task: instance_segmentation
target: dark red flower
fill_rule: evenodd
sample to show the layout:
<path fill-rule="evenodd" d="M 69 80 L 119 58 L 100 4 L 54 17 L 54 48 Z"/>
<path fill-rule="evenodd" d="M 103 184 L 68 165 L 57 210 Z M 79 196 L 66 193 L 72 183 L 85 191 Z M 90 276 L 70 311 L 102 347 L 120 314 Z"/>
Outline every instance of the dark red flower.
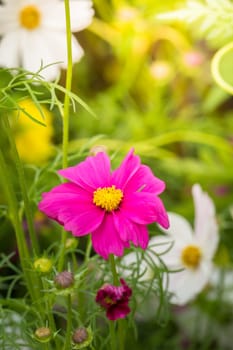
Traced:
<path fill-rule="evenodd" d="M 102 306 L 106 311 L 106 315 L 108 319 L 112 320 L 116 320 L 120 318 L 123 318 L 130 313 L 130 309 L 128 305 L 130 298 L 132 294 L 132 291 L 123 279 L 120 279 L 121 286 L 116 286 L 109 284 L 105 284 L 98 290 L 95 301 Z"/>

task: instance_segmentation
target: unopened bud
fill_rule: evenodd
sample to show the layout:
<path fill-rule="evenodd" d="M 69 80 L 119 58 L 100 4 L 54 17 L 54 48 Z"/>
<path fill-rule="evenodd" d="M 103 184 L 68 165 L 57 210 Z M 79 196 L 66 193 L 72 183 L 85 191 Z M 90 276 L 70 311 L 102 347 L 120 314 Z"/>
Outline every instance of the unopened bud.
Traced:
<path fill-rule="evenodd" d="M 88 336 L 88 333 L 86 329 L 87 328 L 81 327 L 77 329 L 76 329 L 72 337 L 72 339 L 75 344 L 79 344 L 82 343 L 87 340 Z"/>
<path fill-rule="evenodd" d="M 54 282 L 57 288 L 60 289 L 64 289 L 72 287 L 74 283 L 74 277 L 72 273 L 68 271 L 64 271 L 60 273 L 55 277 Z"/>
<path fill-rule="evenodd" d="M 78 244 L 78 240 L 75 238 L 68 238 L 65 243 L 65 248 L 68 250 L 73 250 L 77 248 Z"/>
<path fill-rule="evenodd" d="M 36 271 L 37 270 L 38 272 L 45 273 L 49 273 L 52 269 L 53 264 L 51 260 L 47 258 L 42 257 L 44 258 L 39 258 L 36 260 L 35 260 L 33 265 Z"/>
<path fill-rule="evenodd" d="M 72 337 L 72 342 L 73 346 L 72 349 L 76 350 L 83 349 L 89 346 L 91 343 L 93 339 L 93 335 L 91 330 L 90 328 L 80 327 L 75 330 Z"/>
<path fill-rule="evenodd" d="M 52 334 L 50 329 L 47 327 L 40 327 L 42 328 L 38 328 L 35 332 L 34 335 L 37 340 L 41 342 L 48 342 L 51 338 Z"/>

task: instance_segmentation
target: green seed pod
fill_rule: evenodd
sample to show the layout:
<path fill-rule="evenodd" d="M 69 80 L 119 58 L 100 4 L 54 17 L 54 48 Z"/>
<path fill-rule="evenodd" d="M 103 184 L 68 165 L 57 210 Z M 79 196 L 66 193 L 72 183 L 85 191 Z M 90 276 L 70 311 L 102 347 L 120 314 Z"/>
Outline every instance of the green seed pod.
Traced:
<path fill-rule="evenodd" d="M 52 335 L 51 330 L 47 327 L 43 327 L 36 329 L 36 330 L 34 334 L 34 338 L 38 341 L 42 343 L 44 343 L 48 342 L 52 339 Z"/>

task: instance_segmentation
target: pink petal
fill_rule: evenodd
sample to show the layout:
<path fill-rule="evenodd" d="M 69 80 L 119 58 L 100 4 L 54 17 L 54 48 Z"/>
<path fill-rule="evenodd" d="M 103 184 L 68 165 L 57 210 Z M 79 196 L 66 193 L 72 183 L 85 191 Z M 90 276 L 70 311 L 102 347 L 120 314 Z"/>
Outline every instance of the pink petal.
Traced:
<path fill-rule="evenodd" d="M 162 227 L 168 228 L 169 225 L 168 216 L 165 209 L 161 199 L 157 197 L 153 194 L 142 192 L 138 192 L 131 195 L 125 196 L 119 210 L 123 212 L 125 217 L 129 217 L 131 221 L 133 221 L 139 224 L 149 224 L 155 222 L 159 223 Z"/>
<path fill-rule="evenodd" d="M 165 188 L 165 184 L 163 181 L 156 177 L 154 175 L 149 167 L 144 165 L 141 165 L 135 173 L 130 179 L 127 184 L 125 188 L 125 192 L 148 192 L 153 193 L 157 195 L 163 192 Z"/>
<path fill-rule="evenodd" d="M 63 223 L 65 230 L 72 232 L 74 236 L 82 236 L 92 232 L 97 229 L 100 225 L 104 217 L 105 212 L 90 203 L 87 204 L 81 203 L 78 201 L 74 201 L 67 204 L 65 208 L 60 210 L 58 217 L 59 222 Z"/>
<path fill-rule="evenodd" d="M 137 171 L 140 165 L 140 158 L 137 156 L 133 155 L 133 149 L 132 149 L 125 158 L 122 163 L 116 170 L 112 172 L 112 178 L 113 184 L 114 184 L 119 188 L 124 190 L 128 182 L 131 178 Z"/>
<path fill-rule="evenodd" d="M 49 192 L 43 194 L 43 198 L 39 205 L 39 209 L 49 217 L 56 220 L 63 225 L 66 230 L 71 231 L 75 236 L 79 236 L 87 234 L 96 229 L 101 223 L 105 212 L 96 207 L 92 202 L 92 194 L 86 191 L 74 184 L 70 183 L 66 183 L 55 187 Z"/>
<path fill-rule="evenodd" d="M 104 152 L 101 152 L 96 155 L 87 157 L 84 161 L 75 166 L 70 167 L 65 169 L 59 170 L 58 173 L 67 179 L 83 188 L 88 191 L 92 192 L 99 187 L 105 187 L 110 185 L 110 161 L 108 157 Z"/>
<path fill-rule="evenodd" d="M 124 251 L 124 247 L 129 247 L 129 244 L 123 242 L 120 238 L 119 233 L 115 227 L 112 214 L 110 214 L 106 213 L 101 225 L 92 233 L 92 241 L 94 250 L 105 259 L 107 259 L 108 258 L 109 254 L 113 254 L 117 256 L 122 256 Z"/>
<path fill-rule="evenodd" d="M 122 241 L 126 242 L 130 242 L 131 241 L 135 246 L 139 246 L 143 249 L 146 249 L 148 244 L 149 238 L 147 227 L 144 225 L 139 225 L 134 223 L 126 217 L 125 217 L 123 212 L 121 213 L 117 213 L 114 217 L 115 224 L 119 232 L 120 237 Z"/>
<path fill-rule="evenodd" d="M 61 184 L 53 188 L 50 192 L 44 193 L 42 195 L 42 199 L 38 205 L 39 209 L 43 212 L 49 217 L 56 220 L 58 219 L 58 214 L 61 207 L 66 205 L 66 203 L 68 203 L 73 200 L 79 198 L 80 192 L 82 193 L 82 197 L 84 200 L 85 192 L 87 196 L 89 196 L 88 192 L 84 191 L 77 186 L 73 184 L 67 183 L 63 184 Z"/>
<path fill-rule="evenodd" d="M 124 304 L 120 305 L 113 306 L 108 309 L 107 310 L 106 314 L 108 319 L 113 321 L 118 319 L 121 318 L 125 318 L 130 312 L 131 311 L 129 307 L 125 302 Z"/>

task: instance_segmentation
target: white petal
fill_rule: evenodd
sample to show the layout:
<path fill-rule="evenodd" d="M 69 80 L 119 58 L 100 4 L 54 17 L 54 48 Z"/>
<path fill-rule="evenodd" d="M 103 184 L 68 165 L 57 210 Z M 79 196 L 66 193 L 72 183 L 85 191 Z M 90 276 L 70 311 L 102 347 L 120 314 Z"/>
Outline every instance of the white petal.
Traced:
<path fill-rule="evenodd" d="M 22 37 L 20 42 L 22 62 L 22 66 L 26 69 L 30 71 L 34 72 L 38 71 L 42 62 L 44 66 L 52 64 L 51 66 L 44 69 L 40 74 L 47 80 L 54 80 L 58 75 L 61 67 L 65 67 L 67 63 L 66 42 L 66 37 L 65 33 L 57 32 L 48 32 L 41 30 L 30 32 L 22 30 Z M 72 38 L 73 48 L 73 55 L 74 61 L 79 60 L 83 53 L 82 49 L 78 44 L 74 37 Z"/>
<path fill-rule="evenodd" d="M 72 38 L 72 55 L 73 63 L 80 61 L 80 60 L 84 54 L 84 52 L 82 48 L 79 44 L 77 40 L 73 35 Z M 65 68 L 67 65 L 67 59 L 65 58 L 64 64 L 61 66 Z"/>
<path fill-rule="evenodd" d="M 70 0 L 70 16 L 71 28 L 72 32 L 80 31 L 88 26 L 91 22 L 94 12 L 92 8 L 92 2 L 88 0 Z M 41 8 L 43 15 L 43 19 L 42 26 L 49 29 L 66 30 L 65 9 L 64 2 L 58 1 L 53 1 L 42 5 Z M 52 10 L 52 15 L 50 14 Z"/>
<path fill-rule="evenodd" d="M 22 66 L 27 70 L 33 72 L 37 72 L 40 68 L 40 67 L 43 62 L 43 66 L 57 62 L 57 57 L 53 55 L 53 51 L 49 45 L 51 40 L 49 32 L 46 36 L 40 34 L 42 33 L 38 31 L 28 32 L 22 30 L 22 39 L 20 43 L 21 47 L 21 52 Z M 41 74 L 46 80 L 52 80 L 56 78 L 59 73 L 59 65 L 55 64 L 43 70 Z"/>
<path fill-rule="evenodd" d="M 181 272 L 169 274 L 169 283 L 168 290 L 172 295 L 171 299 L 171 303 L 179 305 L 183 305 L 194 299 L 197 295 L 197 294 L 201 292 L 208 282 L 210 278 L 212 269 L 212 265 L 209 263 L 202 263 L 200 267 L 197 270 L 187 269 Z"/>
<path fill-rule="evenodd" d="M 205 257 L 210 258 L 211 260 L 217 249 L 219 240 L 218 227 L 215 216 L 215 209 L 214 204 L 212 200 L 207 193 L 203 192 L 199 184 L 195 184 L 192 189 L 193 199 L 194 197 L 195 215 L 195 222 L 194 227 L 195 237 L 202 249 L 204 253 Z"/>
<path fill-rule="evenodd" d="M 94 10 L 92 8 L 92 1 L 86 0 L 70 0 L 71 23 L 71 28 L 73 32 L 79 31 L 82 30 L 88 26 L 91 22 L 94 14 Z"/>
<path fill-rule="evenodd" d="M 9 33 L 10 31 L 14 31 L 18 29 L 18 14 L 17 7 L 15 4 L 15 7 L 11 6 L 0 6 L 0 34 L 3 35 Z"/>
<path fill-rule="evenodd" d="M 19 39 L 19 33 L 17 32 L 12 32 L 5 35 L 0 42 L 0 66 L 10 68 L 15 68 L 19 66 L 19 49 L 18 45 Z"/>
<path fill-rule="evenodd" d="M 168 214 L 170 225 L 170 227 L 166 230 L 161 227 L 160 227 L 162 231 L 171 236 L 175 240 L 179 240 L 187 243 L 188 244 L 192 238 L 193 233 L 192 228 L 188 221 L 183 217 L 180 215 L 173 213 L 168 213 Z"/>
<path fill-rule="evenodd" d="M 169 270 L 177 270 L 183 268 L 181 260 L 181 252 L 183 248 L 184 244 L 185 243 L 179 242 L 178 243 L 170 237 L 163 236 L 159 235 L 161 236 L 156 236 L 150 239 L 147 252 L 150 257 L 155 263 L 156 264 L 160 264 L 159 259 L 163 260 L 162 261 Z"/>

